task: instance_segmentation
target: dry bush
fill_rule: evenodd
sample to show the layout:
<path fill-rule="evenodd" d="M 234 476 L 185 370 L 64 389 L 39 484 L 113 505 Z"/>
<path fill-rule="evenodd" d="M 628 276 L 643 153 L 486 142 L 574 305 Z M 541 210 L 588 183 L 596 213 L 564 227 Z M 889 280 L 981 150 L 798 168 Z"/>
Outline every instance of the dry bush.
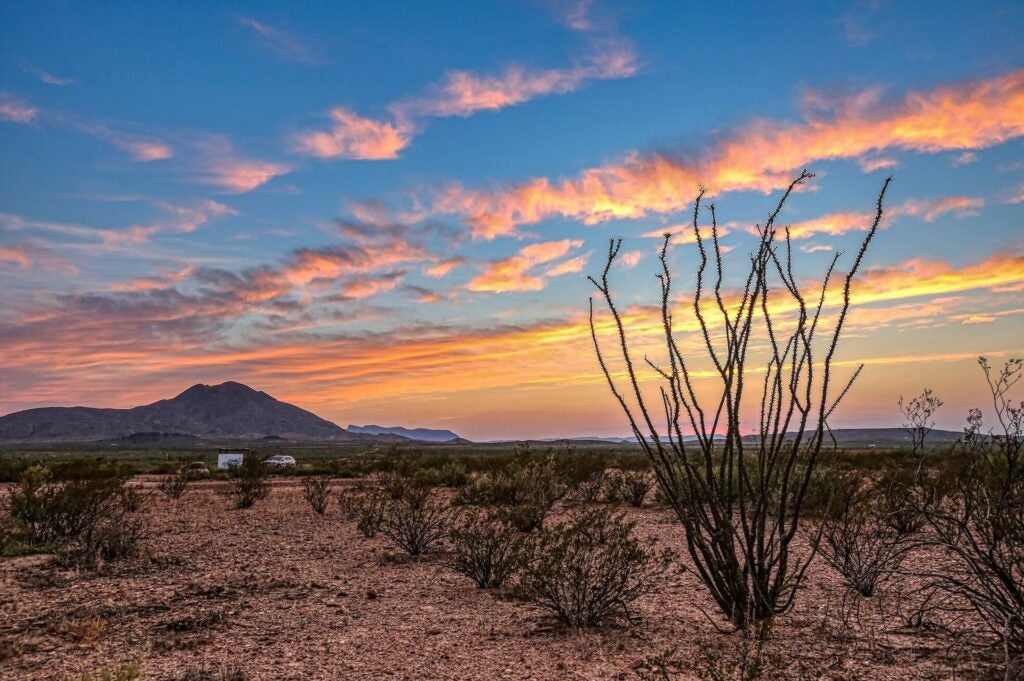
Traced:
<path fill-rule="evenodd" d="M 1024 403 L 1009 400 L 1009 391 L 1021 379 L 1022 363 L 1020 359 L 1010 359 L 995 375 L 983 356 L 978 360 L 990 388 L 998 431 L 982 432 L 982 416 L 980 410 L 972 410 L 965 433 L 955 451 L 962 465 L 947 487 L 940 482 L 923 509 L 931 535 L 930 544 L 939 548 L 947 559 L 941 569 L 921 568 L 916 571 L 944 591 L 957 597 L 979 616 L 990 634 L 1003 646 L 1007 669 L 1024 663 L 1024 537 Z"/>
<path fill-rule="evenodd" d="M 187 466 L 183 465 L 173 472 L 162 477 L 157 486 L 158 490 L 171 499 L 177 500 L 183 497 L 193 477 Z"/>
<path fill-rule="evenodd" d="M 430 490 L 411 486 L 400 499 L 389 499 L 385 504 L 379 531 L 396 546 L 412 556 L 418 556 L 434 548 L 446 536 L 449 522 L 449 512 L 446 506 L 442 504 L 431 494 Z"/>
<path fill-rule="evenodd" d="M 314 511 L 318 514 L 323 515 L 326 511 L 331 491 L 331 476 L 307 476 L 302 482 L 304 497 Z"/>
<path fill-rule="evenodd" d="M 470 511 L 450 528 L 448 535 L 451 546 L 450 565 L 456 571 L 470 578 L 481 588 L 500 588 L 522 565 L 527 555 L 526 535 L 495 512 Z"/>
<path fill-rule="evenodd" d="M 604 469 L 591 472 L 585 479 L 578 483 L 575 489 L 575 496 L 580 500 L 586 502 L 593 502 L 598 501 L 608 481 L 608 474 Z"/>
<path fill-rule="evenodd" d="M 347 519 L 355 522 L 358 530 L 365 538 L 374 538 L 379 532 L 389 498 L 381 488 L 374 484 L 361 483 L 342 497 L 340 504 Z"/>
<path fill-rule="evenodd" d="M 612 502 L 624 501 L 630 505 L 637 508 L 642 507 L 644 502 L 655 483 L 654 479 L 648 471 L 638 470 L 619 470 L 610 475 L 608 481 L 607 499 Z"/>
<path fill-rule="evenodd" d="M 93 464 L 89 466 L 75 464 L 55 471 L 43 466 L 33 466 L 24 471 L 19 482 L 10 489 L 7 501 L 8 514 L 20 528 L 27 541 L 35 546 L 57 550 L 62 560 L 79 566 L 95 569 L 105 563 L 128 557 L 136 553 L 143 537 L 143 525 L 138 515 L 144 500 L 137 492 L 127 486 L 128 475 L 116 467 Z"/>
<path fill-rule="evenodd" d="M 850 305 L 850 288 L 882 219 L 884 197 L 891 180 L 886 180 L 878 197 L 874 218 L 846 274 L 833 284 L 839 253 L 830 262 L 821 285 L 807 291 L 795 275 L 790 233 L 775 223 L 791 193 L 812 176 L 805 171 L 791 184 L 763 225 L 758 225 L 758 242 L 738 280 L 747 282 L 735 298 L 726 302 L 722 289 L 725 278 L 715 207 L 709 207 L 710 229 L 700 226 L 702 191 L 694 203 L 692 226 L 699 256 L 690 320 L 695 326 L 700 358 L 690 352 L 691 343 L 677 337 L 676 317 L 687 313 L 678 307 L 668 255 L 671 235 L 666 233 L 661 255 L 660 290 L 664 356 L 659 362 L 644 357 L 653 377 L 660 377 L 660 390 L 652 402 L 643 386 L 650 381 L 631 349 L 624 319 L 611 292 L 609 277 L 623 241 L 611 241 L 605 267 L 599 278 L 591 278 L 607 308 L 610 324 L 598 324 L 591 299 L 590 327 L 598 362 L 613 394 L 684 529 L 688 552 L 698 575 L 722 613 L 739 629 L 756 625 L 763 635 L 770 633 L 772 619 L 790 609 L 814 555 L 795 552 L 793 542 L 799 530 L 805 495 L 829 435 L 828 421 L 858 375 L 859 368 L 843 383 L 833 377 L 834 359 Z M 701 393 L 695 390 L 696 373 L 706 367 L 714 377 L 714 387 L 702 379 Z M 600 336 L 610 337 L 614 355 L 603 353 Z M 743 421 L 745 414 L 757 414 L 755 424 Z M 828 308 L 831 329 L 821 311 Z"/>
<path fill-rule="evenodd" d="M 627 522 L 622 514 L 614 514 L 608 509 L 599 508 L 577 511 L 561 523 L 536 535 L 531 545 L 531 554 L 516 588 L 517 595 L 523 599 L 549 610 L 563 623 L 576 628 L 596 626 L 619 619 L 631 620 L 629 606 L 633 601 L 654 589 L 656 579 L 669 564 L 672 555 L 666 551 L 657 553 L 652 543 L 641 542 L 634 534 L 635 523 Z"/>
<path fill-rule="evenodd" d="M 834 479 L 831 498 L 818 535 L 815 539 L 817 549 L 823 559 L 844 577 L 849 587 L 866 597 L 872 596 L 878 584 L 895 573 L 912 546 L 911 533 L 894 528 L 887 521 L 887 501 L 878 489 L 869 485 L 865 475 L 858 472 L 849 472 Z"/>
<path fill-rule="evenodd" d="M 564 496 L 568 489 L 560 477 L 556 460 L 550 456 L 542 459 L 531 460 L 524 463 L 514 462 L 503 468 L 481 476 L 459 491 L 453 501 L 454 505 L 474 505 L 499 507 L 506 518 L 523 532 L 529 532 L 540 528 L 556 502 Z"/>
<path fill-rule="evenodd" d="M 265 462 L 267 457 L 250 452 L 245 454 L 242 463 L 231 465 L 229 469 L 229 485 L 226 493 L 234 499 L 235 508 L 240 509 L 252 508 L 257 501 L 265 499 L 269 494 L 270 490 L 269 469 Z"/>
<path fill-rule="evenodd" d="M 925 388 L 921 394 L 905 402 L 903 396 L 899 397 L 898 406 L 904 420 L 902 427 L 911 437 L 912 449 L 916 453 L 924 449 L 925 439 L 935 425 L 933 416 L 943 404 L 942 400 L 935 396 L 930 389 Z"/>

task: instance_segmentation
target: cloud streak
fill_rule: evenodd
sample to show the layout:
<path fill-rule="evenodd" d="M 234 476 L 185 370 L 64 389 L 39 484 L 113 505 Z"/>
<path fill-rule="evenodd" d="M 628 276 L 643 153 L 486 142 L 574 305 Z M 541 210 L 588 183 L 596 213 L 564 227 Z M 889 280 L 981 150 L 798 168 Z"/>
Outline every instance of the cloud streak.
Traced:
<path fill-rule="evenodd" d="M 498 189 L 469 189 L 453 184 L 434 196 L 434 213 L 463 215 L 477 237 L 489 239 L 515 234 L 519 225 L 532 224 L 553 217 L 567 217 L 590 225 L 609 220 L 675 212 L 685 209 L 692 196 L 684 188 L 704 185 L 716 193 L 747 190 L 767 192 L 784 187 L 801 167 L 827 160 L 856 160 L 868 154 L 890 151 L 935 152 L 986 148 L 1024 135 L 1024 70 L 1016 70 L 1000 76 L 939 87 L 929 91 L 911 92 L 894 101 L 884 101 L 874 90 L 854 97 L 830 99 L 815 94 L 805 121 L 793 122 L 759 119 L 741 127 L 694 156 L 632 153 L 620 162 L 584 170 L 574 178 L 556 182 L 542 177 Z"/>
<path fill-rule="evenodd" d="M 389 105 L 390 119 L 375 119 L 361 116 L 347 107 L 336 107 L 329 112 L 330 129 L 299 132 L 292 137 L 291 147 L 296 153 L 323 159 L 350 159 L 377 160 L 394 159 L 411 144 L 417 132 L 418 121 L 433 117 L 466 117 L 482 111 L 495 111 L 524 103 L 542 96 L 572 92 L 593 81 L 629 78 L 637 72 L 638 67 L 635 55 L 628 43 L 619 40 L 605 42 L 601 48 L 588 58 L 568 68 L 533 71 L 514 64 L 498 74 L 483 75 L 463 70 L 450 71 L 422 97 L 402 100 Z"/>

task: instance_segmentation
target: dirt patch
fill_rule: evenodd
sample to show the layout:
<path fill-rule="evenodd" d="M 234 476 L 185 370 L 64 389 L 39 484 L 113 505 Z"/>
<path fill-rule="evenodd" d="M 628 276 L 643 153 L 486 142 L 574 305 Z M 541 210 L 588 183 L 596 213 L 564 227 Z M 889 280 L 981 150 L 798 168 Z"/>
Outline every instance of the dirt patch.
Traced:
<path fill-rule="evenodd" d="M 43 556 L 0 559 L 0 677 L 7 679 L 58 679 L 102 666 L 141 659 L 142 678 L 178 680 L 200 668 L 243 670 L 249 679 L 635 679 L 648 658 L 674 648 L 673 678 L 691 679 L 710 649 L 740 646 L 739 637 L 722 635 L 715 627 L 724 626 L 694 575 L 687 570 L 682 530 L 669 511 L 655 508 L 624 509 L 642 532 L 679 553 L 679 565 L 661 575 L 658 591 L 640 600 L 632 610 L 641 620 L 632 628 L 577 632 L 563 630 L 534 608 L 477 588 L 470 580 L 448 569 L 439 554 L 408 560 L 381 538 L 364 539 L 332 503 L 326 515 L 316 515 L 304 500 L 298 481 L 277 481 L 268 499 L 245 511 L 233 510 L 213 483 L 192 489 L 178 502 L 154 496 L 147 511 L 148 556 L 97 574 L 61 570 Z M 903 627 L 899 604 L 908 584 L 894 579 L 868 600 L 846 595 L 839 579 L 820 561 L 815 564 L 796 608 L 777 624 L 774 649 L 788 660 L 836 679 L 918 679 L 951 677 L 954 667 L 969 675 L 972 657 L 941 630 Z"/>

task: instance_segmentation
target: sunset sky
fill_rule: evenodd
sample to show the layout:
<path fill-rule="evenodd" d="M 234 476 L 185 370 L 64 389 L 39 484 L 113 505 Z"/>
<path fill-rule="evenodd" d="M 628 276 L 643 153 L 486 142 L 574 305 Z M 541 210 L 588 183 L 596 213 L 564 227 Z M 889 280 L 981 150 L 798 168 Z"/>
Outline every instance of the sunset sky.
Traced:
<path fill-rule="evenodd" d="M 671 254 L 683 311 L 697 256 L 687 224 L 693 198 L 702 184 L 716 204 L 734 288 L 762 222 L 784 188 L 805 166 L 818 176 L 785 210 L 806 281 L 819 279 L 835 251 L 855 250 L 870 224 L 874 201 L 886 176 L 893 175 L 885 220 L 860 273 L 841 371 L 867 366 L 833 426 L 898 426 L 897 398 L 930 387 L 945 400 L 939 425 L 959 429 L 968 407 L 985 405 L 979 353 L 998 364 L 1024 350 L 1024 3 L 824 2 L 787 15 L 768 3 L 540 2 L 67 3 L 39 1 L 0 8 L 0 414 L 43 405 L 128 407 L 171 396 L 194 384 L 237 380 L 338 422 L 449 428 L 471 439 L 627 434 L 628 429 L 607 390 L 591 349 L 586 309 L 611 236 L 624 238 L 624 256 L 612 275 L 622 305 L 641 338 L 657 303 L 656 254 L 662 231 L 680 232 Z"/>

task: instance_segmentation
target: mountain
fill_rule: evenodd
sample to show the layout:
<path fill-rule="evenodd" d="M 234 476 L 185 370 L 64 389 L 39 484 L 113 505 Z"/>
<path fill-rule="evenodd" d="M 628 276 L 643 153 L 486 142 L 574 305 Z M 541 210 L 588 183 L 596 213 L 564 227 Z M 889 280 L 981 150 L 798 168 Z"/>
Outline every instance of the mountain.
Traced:
<path fill-rule="evenodd" d="M 298 407 L 278 400 L 265 393 L 236 382 L 227 382 L 217 385 L 197 384 L 173 398 L 128 409 L 105 409 L 82 407 L 53 407 L 25 410 L 0 417 L 0 442 L 82 442 L 111 440 L 128 443 L 149 440 L 153 436 L 209 439 L 250 440 L 282 438 L 286 440 L 356 442 L 381 440 L 351 433 L 334 424 Z"/>
<path fill-rule="evenodd" d="M 376 435 L 394 435 L 417 441 L 430 442 L 450 442 L 463 439 L 455 433 L 449 430 L 418 428 L 410 429 L 402 427 L 383 427 L 375 425 L 367 425 L 363 426 L 349 425 L 346 430 L 350 433 Z"/>

